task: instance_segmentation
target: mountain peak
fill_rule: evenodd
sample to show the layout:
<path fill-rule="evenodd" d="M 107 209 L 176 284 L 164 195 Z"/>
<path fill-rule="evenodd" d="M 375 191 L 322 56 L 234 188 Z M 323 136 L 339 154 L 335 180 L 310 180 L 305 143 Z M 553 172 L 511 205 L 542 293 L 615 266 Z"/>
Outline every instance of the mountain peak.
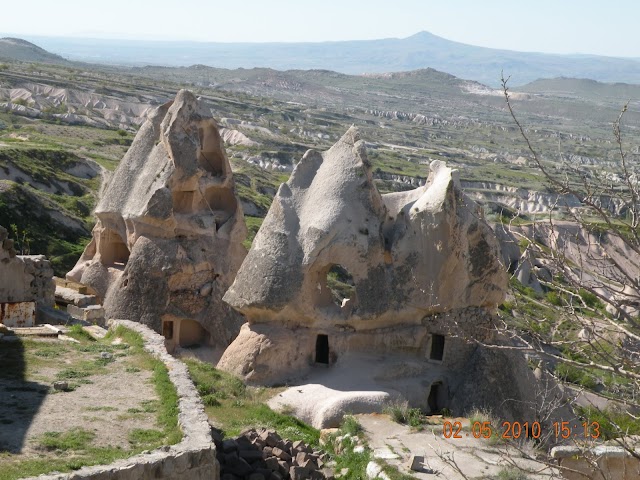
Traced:
<path fill-rule="evenodd" d="M 12 60 L 32 62 L 55 63 L 66 63 L 66 60 L 61 56 L 53 54 L 34 44 L 23 39 L 11 37 L 0 38 L 0 58 Z"/>

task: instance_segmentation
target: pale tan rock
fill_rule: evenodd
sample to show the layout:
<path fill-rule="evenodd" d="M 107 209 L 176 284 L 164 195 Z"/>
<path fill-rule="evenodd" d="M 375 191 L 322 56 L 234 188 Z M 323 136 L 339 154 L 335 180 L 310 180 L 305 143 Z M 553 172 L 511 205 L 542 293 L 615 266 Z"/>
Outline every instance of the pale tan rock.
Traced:
<path fill-rule="evenodd" d="M 296 167 L 289 181 L 281 186 L 248 255 L 224 300 L 244 314 L 249 322 L 249 331 L 244 330 L 222 357 L 219 367 L 238 373 L 253 382 L 281 381 L 314 361 L 317 333 L 332 336 L 332 352 L 337 355 L 356 346 L 358 336 L 347 334 L 423 324 L 426 316 L 472 307 L 495 308 L 504 298 L 508 278 L 500 262 L 498 243 L 476 205 L 462 193 L 456 172 L 441 162 L 433 162 L 427 184 L 412 191 L 380 195 L 373 182 L 370 164 L 356 128 L 352 128 L 327 152 L 308 151 Z M 353 277 L 354 287 L 353 297 L 334 304 L 327 280 L 327 273 L 333 265 L 340 265 Z M 420 349 L 411 338 L 402 337 L 395 345 L 388 344 L 394 336 L 381 331 L 376 341 L 381 351 L 404 347 Z M 294 327 L 310 329 L 303 335 L 286 334 Z M 257 325 L 269 325 L 266 331 Z"/>
<path fill-rule="evenodd" d="M 337 426 L 345 413 L 381 412 L 387 402 L 400 401 L 434 414 L 446 409 L 461 415 L 476 408 L 490 410 L 503 419 L 533 418 L 536 406 L 554 395 L 553 379 L 535 377 L 523 356 L 516 352 L 490 349 L 476 343 L 509 343 L 496 335 L 494 310 L 505 298 L 508 276 L 495 234 L 483 219 L 481 209 L 462 192 L 457 173 L 441 162 L 432 162 L 427 184 L 410 191 L 380 195 L 373 182 L 371 168 L 357 130 L 353 127 L 327 152 L 307 151 L 287 182 L 280 188 L 250 250 L 224 300 L 245 315 L 247 322 L 217 365 L 253 384 L 295 384 L 269 401 L 271 408 L 286 410 L 319 428 Z M 344 283 L 331 288 L 327 273 L 332 272 Z"/>
<path fill-rule="evenodd" d="M 241 244 L 247 234 L 240 202 L 236 196 L 231 169 L 216 124 L 208 108 L 190 92 L 181 90 L 175 100 L 160 107 L 150 114 L 107 186 L 95 212 L 98 220 L 93 232 L 93 238 L 73 270 L 67 274 L 67 278 L 93 287 L 103 299 L 107 318 L 123 318 L 141 322 L 164 334 L 173 345 L 207 344 L 227 345 L 238 333 L 241 317 L 220 300 L 231 283 L 247 251 Z"/>
<path fill-rule="evenodd" d="M 16 255 L 14 247 L 14 240 L 8 238 L 9 234 L 5 227 L 0 226 L 0 303 L 36 302 L 39 307 L 52 307 L 54 303 L 55 284 L 53 280 L 53 270 L 49 261 L 42 255 Z"/>

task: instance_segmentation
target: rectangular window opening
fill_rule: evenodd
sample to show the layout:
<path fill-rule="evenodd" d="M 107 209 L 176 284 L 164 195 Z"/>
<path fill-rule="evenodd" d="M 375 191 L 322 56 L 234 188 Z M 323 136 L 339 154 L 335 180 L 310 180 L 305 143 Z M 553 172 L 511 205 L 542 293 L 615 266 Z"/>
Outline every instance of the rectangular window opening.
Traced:
<path fill-rule="evenodd" d="M 163 327 L 162 331 L 163 335 L 166 340 L 170 340 L 173 339 L 174 326 L 174 322 L 172 321 L 166 321 L 164 322 L 163 323 Z"/>
<path fill-rule="evenodd" d="M 441 361 L 443 360 L 445 341 L 445 336 L 437 334 L 432 334 L 431 344 L 430 359 L 435 360 Z"/>
<path fill-rule="evenodd" d="M 323 334 L 318 334 L 316 341 L 316 354 L 315 359 L 316 363 L 329 364 L 329 349 L 328 336 Z"/>

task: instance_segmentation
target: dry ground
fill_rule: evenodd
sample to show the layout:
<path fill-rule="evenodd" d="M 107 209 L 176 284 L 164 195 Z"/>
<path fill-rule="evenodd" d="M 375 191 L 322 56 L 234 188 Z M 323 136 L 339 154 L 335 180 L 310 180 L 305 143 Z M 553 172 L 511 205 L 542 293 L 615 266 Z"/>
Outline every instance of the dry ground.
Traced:
<path fill-rule="evenodd" d="M 5 472 L 22 464 L 43 463 L 50 459 L 70 459 L 90 455 L 99 456 L 107 452 L 116 452 L 116 456 L 123 456 L 122 452 L 131 452 L 163 439 L 162 428 L 157 426 L 159 402 L 152 380 L 152 363 L 147 354 L 118 339 L 94 341 L 81 334 L 76 336 L 81 343 L 65 341 L 54 338 L 23 338 L 18 341 L 0 341 L 0 479 L 15 478 Z M 68 382 L 69 391 L 59 391 L 53 388 L 53 383 L 59 381 Z M 106 461 L 112 456 L 108 453 Z"/>

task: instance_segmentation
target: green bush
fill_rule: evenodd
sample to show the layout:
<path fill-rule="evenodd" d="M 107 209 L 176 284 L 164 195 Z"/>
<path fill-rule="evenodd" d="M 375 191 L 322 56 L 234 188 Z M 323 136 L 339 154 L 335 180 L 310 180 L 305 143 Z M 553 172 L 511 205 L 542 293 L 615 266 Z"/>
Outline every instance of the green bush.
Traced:
<path fill-rule="evenodd" d="M 353 436 L 357 436 L 363 432 L 363 428 L 354 416 L 350 415 L 346 415 L 343 419 L 342 423 L 340 427 L 343 432 L 349 434 Z"/>
<path fill-rule="evenodd" d="M 551 291 L 546 294 L 546 297 L 547 301 L 553 305 L 558 306 L 563 306 L 564 302 L 562 297 L 555 291 Z"/>
<path fill-rule="evenodd" d="M 578 293 L 586 305 L 590 308 L 598 309 L 603 308 L 603 305 L 599 298 L 594 294 L 584 289 L 580 289 Z"/>
<path fill-rule="evenodd" d="M 610 408 L 604 410 L 600 410 L 594 407 L 577 407 L 575 412 L 589 424 L 589 433 L 594 436 L 596 432 L 596 426 L 593 422 L 597 423 L 597 428 L 600 433 L 599 440 L 610 440 L 625 435 L 640 435 L 640 421 L 636 419 L 626 412 L 614 410 Z"/>
<path fill-rule="evenodd" d="M 424 418 L 419 408 L 410 408 L 407 402 L 395 403 L 390 405 L 384 409 L 384 413 L 389 414 L 393 421 L 398 423 L 408 425 L 414 427 L 418 427 L 424 425 Z"/>
<path fill-rule="evenodd" d="M 526 474 L 526 473 L 514 467 L 509 467 L 500 471 L 497 476 L 497 480 L 528 480 L 529 477 Z"/>
<path fill-rule="evenodd" d="M 598 383 L 594 377 L 589 372 L 571 365 L 561 363 L 556 366 L 555 372 L 557 376 L 567 382 L 577 384 L 589 389 L 594 389 Z"/>

